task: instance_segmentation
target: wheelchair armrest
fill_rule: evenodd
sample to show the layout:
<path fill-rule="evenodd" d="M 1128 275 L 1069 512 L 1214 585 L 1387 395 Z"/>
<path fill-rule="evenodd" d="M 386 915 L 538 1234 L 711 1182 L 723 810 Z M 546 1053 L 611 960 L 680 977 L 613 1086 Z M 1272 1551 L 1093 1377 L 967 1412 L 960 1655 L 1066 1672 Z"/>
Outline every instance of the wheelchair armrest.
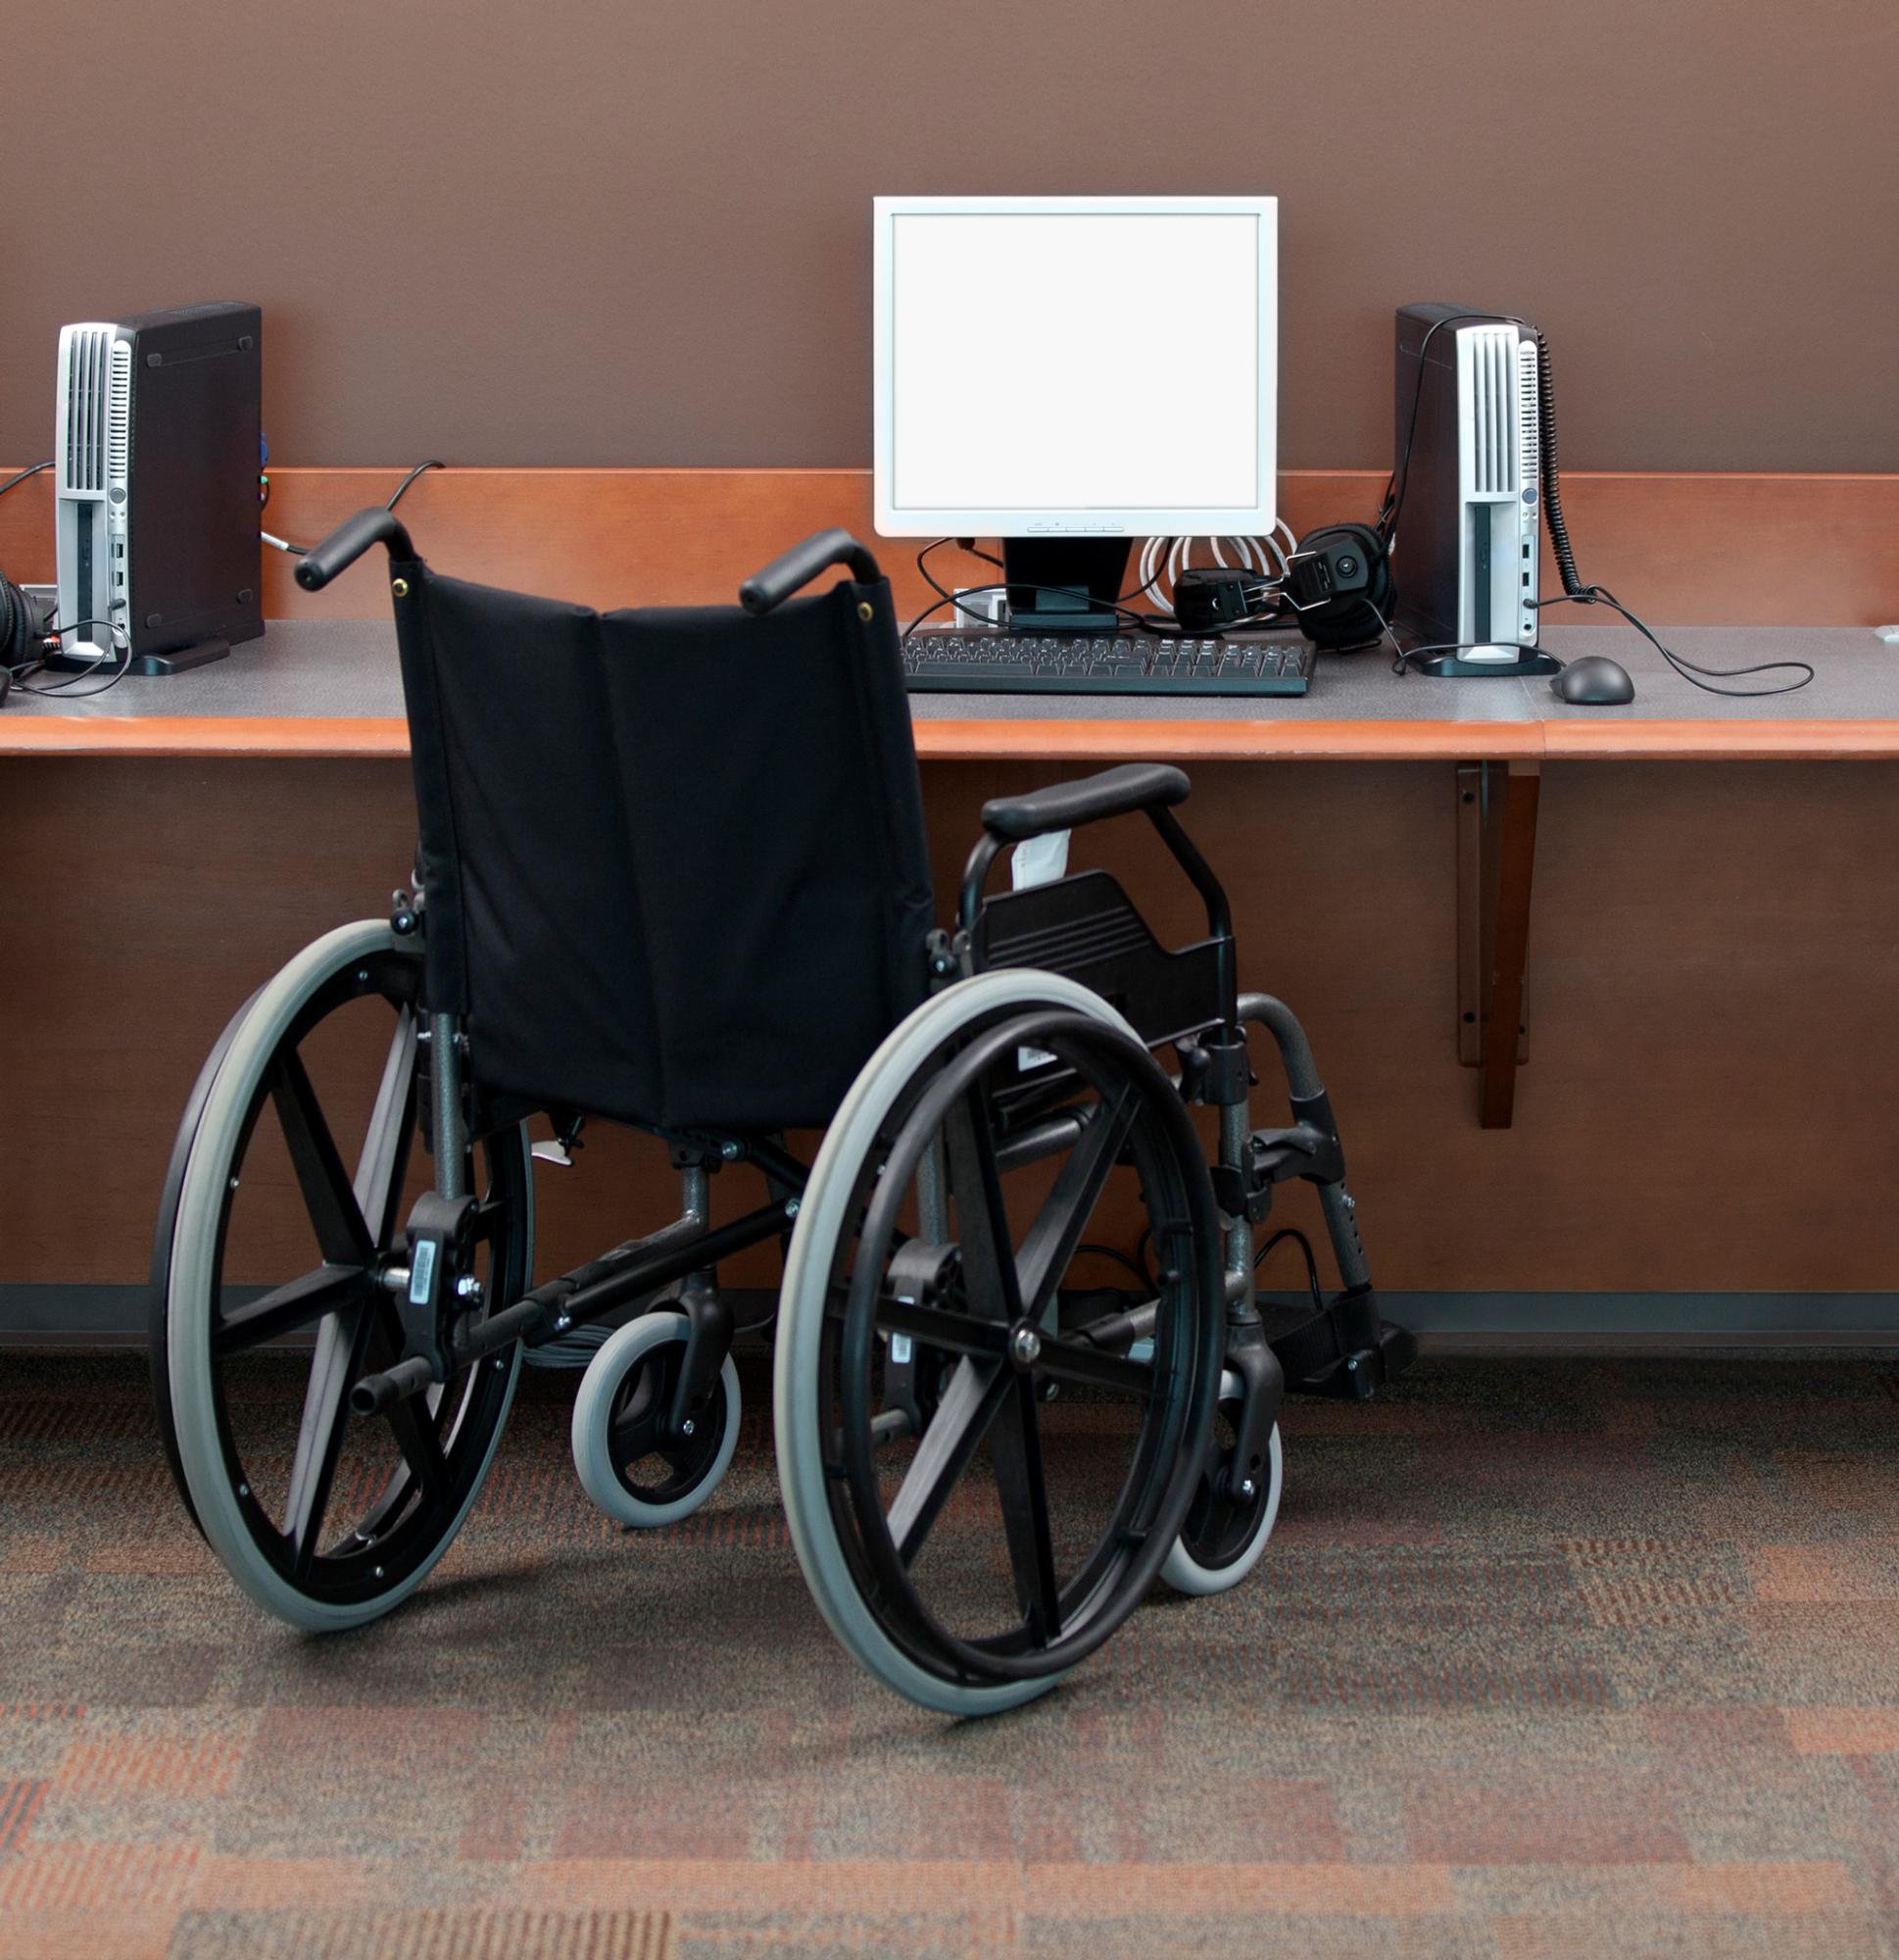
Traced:
<path fill-rule="evenodd" d="M 1191 791 L 1188 775 L 1176 766 L 1157 763 L 1137 763 L 1115 767 L 1079 780 L 1057 784 L 1019 796 L 992 799 L 981 809 L 984 829 L 1001 840 L 1016 842 L 1136 810 L 1169 808 L 1185 801 Z"/>
<path fill-rule="evenodd" d="M 740 587 L 739 600 L 745 610 L 756 615 L 768 612 L 833 564 L 848 564 L 852 578 L 863 585 L 881 580 L 882 572 L 871 553 L 843 528 L 833 527 L 807 537 L 753 575 Z"/>
<path fill-rule="evenodd" d="M 386 507 L 377 505 L 357 512 L 298 561 L 294 573 L 297 583 L 308 591 L 318 591 L 376 543 L 388 544 L 392 558 L 411 562 L 415 554 L 406 529 Z"/>

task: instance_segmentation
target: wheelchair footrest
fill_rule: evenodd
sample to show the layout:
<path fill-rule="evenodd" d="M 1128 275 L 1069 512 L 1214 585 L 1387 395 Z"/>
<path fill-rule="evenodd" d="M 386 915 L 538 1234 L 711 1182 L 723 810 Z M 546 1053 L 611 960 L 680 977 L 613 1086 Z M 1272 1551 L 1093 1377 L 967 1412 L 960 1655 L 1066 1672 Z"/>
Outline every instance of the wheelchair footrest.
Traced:
<path fill-rule="evenodd" d="M 1286 1374 L 1286 1392 L 1343 1399 L 1367 1399 L 1408 1366 L 1417 1353 L 1416 1338 L 1406 1329 L 1381 1320 L 1374 1291 L 1369 1286 L 1339 1293 L 1321 1310 L 1287 1308 L 1262 1299 L 1259 1304 L 1268 1340 Z"/>

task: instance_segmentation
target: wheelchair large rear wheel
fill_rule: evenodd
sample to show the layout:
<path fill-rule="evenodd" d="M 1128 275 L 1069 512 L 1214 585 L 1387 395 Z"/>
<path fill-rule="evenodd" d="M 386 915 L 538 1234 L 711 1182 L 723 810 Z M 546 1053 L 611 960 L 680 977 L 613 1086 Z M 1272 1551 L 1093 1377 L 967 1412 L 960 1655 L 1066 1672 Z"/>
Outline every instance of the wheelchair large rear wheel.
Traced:
<path fill-rule="evenodd" d="M 945 990 L 905 1019 L 865 1066 L 828 1132 L 803 1200 L 788 1259 L 776 1351 L 775 1431 L 781 1482 L 796 1551 L 817 1602 L 840 1641 L 880 1681 L 924 1706 L 960 1716 L 996 1712 L 1037 1696 L 1108 1638 L 1147 1591 L 1178 1535 L 1198 1481 L 1220 1375 L 1223 1300 L 1218 1222 L 1201 1148 L 1176 1089 L 1125 1022 L 1098 995 L 1051 973 L 1015 969 L 980 975 Z M 1162 1276 L 1148 1328 L 1131 1331 L 1064 1316 L 1062 1280 L 1083 1242 L 1106 1230 L 1126 1236 L 1146 1224 Z"/>
<path fill-rule="evenodd" d="M 175 1146 L 154 1252 L 153 1381 L 166 1449 L 193 1520 L 245 1592 L 279 1618 L 308 1631 L 342 1630 L 381 1616 L 414 1590 L 447 1549 L 484 1483 L 515 1389 L 520 1348 L 510 1346 L 376 1418 L 352 1415 L 348 1393 L 356 1380 L 398 1359 L 403 1338 L 386 1271 L 401 1260 L 407 1208 L 431 1170 L 418 1140 L 419 955 L 378 921 L 333 931 L 296 956 L 241 1010 L 204 1067 Z M 518 1299 L 531 1281 L 531 1162 L 525 1131 L 510 1126 L 468 1151 L 466 1187 L 484 1200 L 476 1253 L 485 1312 Z"/>

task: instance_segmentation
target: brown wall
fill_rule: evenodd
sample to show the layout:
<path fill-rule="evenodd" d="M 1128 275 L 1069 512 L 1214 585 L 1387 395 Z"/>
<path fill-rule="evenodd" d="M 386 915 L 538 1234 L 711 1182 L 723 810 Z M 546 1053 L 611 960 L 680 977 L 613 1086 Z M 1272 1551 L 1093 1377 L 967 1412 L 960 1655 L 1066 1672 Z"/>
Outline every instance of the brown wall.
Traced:
<path fill-rule="evenodd" d="M 209 0 L 17 0 L 3 35 L 16 103 L 0 123 L 0 456 L 45 455 L 59 323 L 217 295 L 257 299 L 268 318 L 267 426 L 282 463 L 859 464 L 868 456 L 868 200 L 881 191 L 1276 191 L 1283 200 L 1283 462 L 1377 467 L 1388 455 L 1390 308 L 1436 296 L 1519 311 L 1546 327 L 1558 360 L 1566 458 L 1596 468 L 1890 469 L 1899 466 L 1899 178 L 1890 144 L 1899 52 L 1890 0 L 1179 0 L 1164 9 L 1116 0 L 334 0 L 316 8 Z M 1164 281 L 1144 267 L 1076 301 L 1078 333 L 1095 306 L 1147 301 Z M 85 128 L 76 112 L 111 81 L 110 112 Z"/>

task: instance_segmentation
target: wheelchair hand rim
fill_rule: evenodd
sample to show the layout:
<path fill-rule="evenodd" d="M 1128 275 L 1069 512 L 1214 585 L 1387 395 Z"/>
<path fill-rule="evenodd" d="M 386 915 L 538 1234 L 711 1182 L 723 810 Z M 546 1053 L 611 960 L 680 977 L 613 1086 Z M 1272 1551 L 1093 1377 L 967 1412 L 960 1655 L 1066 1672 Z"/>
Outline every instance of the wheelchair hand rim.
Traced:
<path fill-rule="evenodd" d="M 895 1623 L 891 1631 L 919 1660 L 972 1681 L 1014 1681 L 1066 1671 L 1105 1642 L 1155 1578 L 1184 1521 L 1200 1474 L 1187 1467 L 1189 1439 L 1211 1426 L 1211 1397 L 1203 1391 L 1219 1374 L 1220 1313 L 1219 1237 L 1208 1191 L 1205 1210 L 1195 1218 L 1191 1176 L 1178 1176 L 1183 1163 L 1200 1164 L 1199 1146 L 1177 1093 L 1144 1046 L 1088 1015 L 1060 1011 L 1016 1013 L 977 1032 L 927 1084 L 884 1161 L 860 1231 L 840 1341 L 855 1348 L 841 1410 L 846 1483 L 852 1496 L 860 1546 Z M 1178 1204 L 1181 1265 L 1174 1269 L 1174 1287 L 1185 1291 L 1158 1319 L 1165 1338 L 1153 1363 L 1156 1384 L 1107 1527 L 1087 1561 L 1060 1592 L 1060 1634 L 1053 1642 L 1035 1643 L 1026 1623 L 1007 1635 L 965 1638 L 951 1632 L 923 1598 L 890 1537 L 871 1447 L 864 1398 L 884 1250 L 898 1230 L 895 1216 L 924 1151 L 950 1107 L 1000 1061 L 1024 1046 L 1049 1051 L 1078 1070 L 1104 1097 L 1107 1086 L 1090 1072 L 1090 1061 L 1120 1068 L 1167 1131 L 1176 1155 L 1171 1163 L 1137 1123 L 1144 1190 L 1174 1182 L 1156 1206 L 1164 1216 Z M 1191 1324 L 1196 1284 L 1201 1305 L 1198 1348 L 1180 1368 L 1172 1350 L 1177 1316 Z M 1024 1374 L 1010 1394 L 1029 1394 L 1033 1374 Z M 1203 1255 L 1197 1275 L 1192 1270 L 1196 1247 Z"/>
<path fill-rule="evenodd" d="M 354 1627 L 390 1609 L 421 1583 L 448 1547 L 481 1490 L 511 1401 L 518 1368 L 518 1347 L 493 1357 L 449 1385 L 462 1396 L 444 1449 L 465 1441 L 445 1510 L 417 1544 L 410 1544 L 414 1520 L 402 1520 L 384 1547 L 390 1556 L 363 1561 L 360 1582 L 309 1592 L 270 1550 L 266 1534 L 278 1530 L 253 1495 L 226 1420 L 219 1364 L 211 1350 L 229 1203 L 228 1167 L 242 1158 L 276 1058 L 291 1039 L 315 1023 L 354 966 L 360 986 L 372 990 L 386 965 L 417 968 L 414 948 L 398 941 L 385 920 L 341 927 L 302 951 L 261 992 L 210 1087 L 197 1132 L 181 1190 L 167 1298 L 167 1370 L 180 1457 L 200 1528 L 235 1580 L 265 1609 L 307 1632 Z M 519 1185 L 510 1222 L 516 1236 L 507 1263 L 521 1273 L 531 1269 L 531 1168 L 525 1132 L 511 1129 L 491 1140 L 491 1168 Z M 400 1467 L 360 1528 L 372 1529 L 399 1495 Z"/>

